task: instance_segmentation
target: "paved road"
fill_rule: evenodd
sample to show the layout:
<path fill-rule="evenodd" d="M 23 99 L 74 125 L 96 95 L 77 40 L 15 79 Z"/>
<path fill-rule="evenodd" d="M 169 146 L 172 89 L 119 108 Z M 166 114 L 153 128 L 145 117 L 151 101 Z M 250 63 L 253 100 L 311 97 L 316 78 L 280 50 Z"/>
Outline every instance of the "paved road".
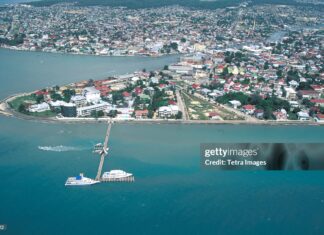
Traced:
<path fill-rule="evenodd" d="M 189 120 L 189 116 L 185 105 L 181 96 L 179 90 L 176 90 L 177 101 L 179 106 L 179 108 L 183 115 L 182 114 L 182 119 L 185 120 Z"/>

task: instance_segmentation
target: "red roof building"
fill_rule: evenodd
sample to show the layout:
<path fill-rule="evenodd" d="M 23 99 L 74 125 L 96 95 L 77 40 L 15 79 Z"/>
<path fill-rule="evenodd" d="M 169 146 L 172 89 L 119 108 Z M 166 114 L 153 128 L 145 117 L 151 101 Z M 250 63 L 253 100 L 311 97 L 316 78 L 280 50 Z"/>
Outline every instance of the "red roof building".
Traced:
<path fill-rule="evenodd" d="M 176 101 L 172 100 L 169 100 L 168 103 L 170 105 L 176 105 L 177 104 Z"/>
<path fill-rule="evenodd" d="M 125 91 L 122 93 L 123 97 L 130 97 L 131 95 L 129 92 Z"/>
<path fill-rule="evenodd" d="M 135 110 L 135 117 L 138 118 L 146 118 L 148 114 L 148 110 Z"/>
<path fill-rule="evenodd" d="M 195 89 L 201 88 L 200 87 L 200 85 L 198 84 L 192 84 L 192 88 Z"/>
<path fill-rule="evenodd" d="M 143 91 L 143 89 L 139 87 L 136 87 L 134 90 L 134 91 L 136 94 L 137 95 L 141 94 Z"/>
<path fill-rule="evenodd" d="M 33 94 L 38 95 L 46 95 L 49 93 L 46 91 L 38 90 L 40 91 L 37 91 Z"/>

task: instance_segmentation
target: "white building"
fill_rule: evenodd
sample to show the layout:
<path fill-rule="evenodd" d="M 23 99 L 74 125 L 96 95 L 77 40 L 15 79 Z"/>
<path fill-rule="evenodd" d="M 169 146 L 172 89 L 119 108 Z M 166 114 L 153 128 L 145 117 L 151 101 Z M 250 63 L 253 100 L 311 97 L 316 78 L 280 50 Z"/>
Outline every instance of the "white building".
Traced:
<path fill-rule="evenodd" d="M 308 113 L 306 112 L 301 111 L 297 113 L 298 119 L 302 121 L 306 121 L 310 119 L 310 117 Z"/>
<path fill-rule="evenodd" d="M 50 110 L 50 106 L 46 103 L 44 102 L 40 104 L 31 105 L 28 110 L 30 111 L 28 112 L 42 112 Z"/>
<path fill-rule="evenodd" d="M 284 88 L 286 92 L 286 98 L 288 99 L 292 99 L 292 100 L 296 99 L 297 92 L 296 92 L 294 88 L 290 87 L 284 87 Z"/>
<path fill-rule="evenodd" d="M 83 117 L 86 116 L 90 116 L 93 111 L 104 111 L 108 110 L 111 105 L 112 104 L 110 104 L 106 102 L 101 102 L 103 103 L 100 103 L 88 106 L 82 107 L 77 108 L 77 116 Z"/>
<path fill-rule="evenodd" d="M 87 102 L 89 103 L 93 103 L 95 104 L 100 102 L 101 100 L 100 93 L 99 89 L 98 91 L 95 87 L 87 87 L 83 89 L 82 94 L 86 99 Z"/>
<path fill-rule="evenodd" d="M 167 117 L 171 117 L 173 115 L 177 115 L 179 111 L 179 107 L 175 105 L 170 105 L 168 106 L 162 106 L 158 109 L 158 113 L 159 117 L 165 118 Z"/>
<path fill-rule="evenodd" d="M 56 100 L 58 101 L 50 101 L 49 104 L 50 106 L 55 107 L 65 106 L 65 105 L 69 103 L 65 103 L 67 102 L 60 100 Z"/>
<path fill-rule="evenodd" d="M 77 107 L 81 107 L 87 104 L 87 100 L 85 96 L 77 95 L 73 96 L 72 96 L 70 101 L 76 105 Z"/>
<path fill-rule="evenodd" d="M 171 71 L 181 74 L 185 74 L 192 73 L 193 71 L 193 67 L 184 65 L 180 65 L 177 64 L 173 65 L 168 66 L 168 69 Z"/>

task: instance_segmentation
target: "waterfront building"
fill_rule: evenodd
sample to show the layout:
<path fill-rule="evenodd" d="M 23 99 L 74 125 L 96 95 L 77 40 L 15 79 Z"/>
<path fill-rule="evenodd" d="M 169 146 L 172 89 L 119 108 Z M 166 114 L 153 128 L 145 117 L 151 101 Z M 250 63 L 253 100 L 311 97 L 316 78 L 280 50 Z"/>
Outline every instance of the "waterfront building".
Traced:
<path fill-rule="evenodd" d="M 71 103 L 66 103 L 66 104 L 61 106 L 61 112 L 64 117 L 75 117 L 77 116 L 77 112 L 76 105 Z"/>
<path fill-rule="evenodd" d="M 298 119 L 298 120 L 305 121 L 310 119 L 310 117 L 308 113 L 303 111 L 301 111 L 297 113 Z"/>
<path fill-rule="evenodd" d="M 76 96 L 72 96 L 70 101 L 76 105 L 77 107 L 81 107 L 86 105 L 87 104 L 87 100 L 85 96 L 79 95 L 74 95 Z"/>
<path fill-rule="evenodd" d="M 40 104 L 35 104 L 30 106 L 28 109 L 29 112 L 42 112 L 50 110 L 50 106 L 46 103 L 44 102 Z"/>
<path fill-rule="evenodd" d="M 148 114 L 148 110 L 146 109 L 144 110 L 135 110 L 135 118 L 140 119 L 147 118 Z"/>
<path fill-rule="evenodd" d="M 256 109 L 254 105 L 244 105 L 243 107 L 243 111 L 247 114 L 253 115 L 252 114 L 254 113 L 255 109 Z"/>
<path fill-rule="evenodd" d="M 108 110 L 111 105 L 109 103 L 105 102 L 102 102 L 100 103 L 88 106 L 82 107 L 77 108 L 77 116 L 83 117 L 88 116 L 90 116 L 93 111 L 97 111 L 96 112 L 100 111 L 104 111 L 104 112 Z"/>
<path fill-rule="evenodd" d="M 315 121 L 317 122 L 324 123 L 324 114 L 317 114 L 315 117 Z"/>
<path fill-rule="evenodd" d="M 167 106 L 162 106 L 158 109 L 158 113 L 159 117 L 163 118 L 167 118 L 172 116 L 173 115 L 177 115 L 179 111 L 179 107 L 176 105 L 169 105 Z"/>

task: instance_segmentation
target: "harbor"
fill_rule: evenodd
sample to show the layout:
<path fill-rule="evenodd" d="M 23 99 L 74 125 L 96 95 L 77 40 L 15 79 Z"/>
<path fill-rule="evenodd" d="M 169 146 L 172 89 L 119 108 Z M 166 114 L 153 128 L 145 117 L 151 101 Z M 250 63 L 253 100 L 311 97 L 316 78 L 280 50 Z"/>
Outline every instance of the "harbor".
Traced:
<path fill-rule="evenodd" d="M 104 172 L 104 174 L 102 174 L 105 158 L 108 157 L 108 149 L 109 151 L 108 144 L 110 135 L 113 122 L 110 120 L 108 120 L 108 125 L 107 130 L 105 135 L 105 139 L 103 144 L 99 143 L 94 146 L 94 148 L 93 153 L 98 154 L 99 154 L 100 158 L 100 160 L 98 168 L 96 177 L 94 180 L 86 177 L 84 177 L 83 173 L 75 177 L 69 177 L 66 182 L 64 186 L 76 186 L 91 185 L 96 184 L 102 182 L 134 182 L 135 180 L 133 174 L 127 173 L 125 171 L 119 170 L 112 170 L 108 172 Z"/>

